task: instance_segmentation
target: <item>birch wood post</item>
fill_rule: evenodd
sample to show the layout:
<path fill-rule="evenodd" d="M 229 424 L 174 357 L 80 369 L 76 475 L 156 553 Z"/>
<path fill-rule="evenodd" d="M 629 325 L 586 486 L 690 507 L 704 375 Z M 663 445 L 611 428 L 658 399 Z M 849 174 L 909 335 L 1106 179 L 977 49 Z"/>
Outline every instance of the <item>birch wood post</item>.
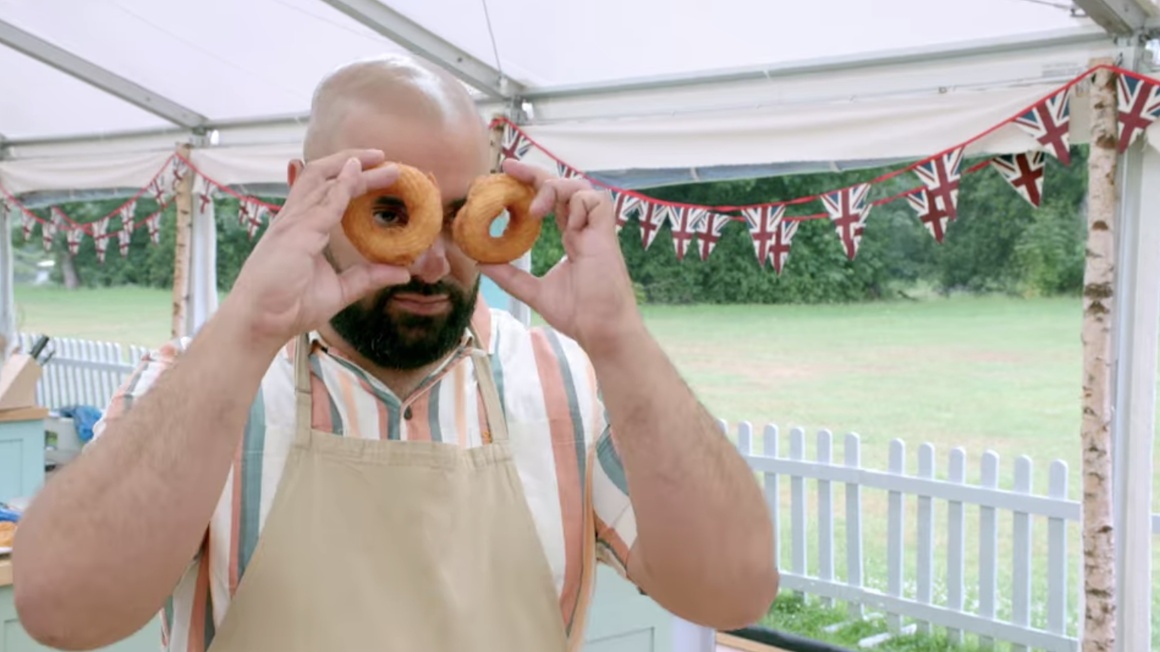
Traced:
<path fill-rule="evenodd" d="M 490 138 L 489 142 L 492 165 L 492 172 L 497 173 L 502 171 L 503 153 L 504 123 L 499 120 L 504 116 L 496 114 L 492 117 L 494 124 L 490 131 Z"/>
<path fill-rule="evenodd" d="M 1085 606 L 1082 652 L 1112 652 L 1116 631 L 1115 576 L 1112 499 L 1113 489 L 1111 445 L 1111 340 L 1113 313 L 1115 254 L 1114 220 L 1116 209 L 1117 129 L 1118 124 L 1117 79 L 1112 70 L 1100 67 L 1095 73 L 1090 92 L 1091 124 L 1086 262 L 1084 276 L 1082 336 L 1083 353 L 1082 460 L 1082 525 Z M 1110 65 L 1112 61 L 1098 60 L 1095 65 Z"/>
<path fill-rule="evenodd" d="M 175 204 L 176 213 L 174 270 L 172 296 L 173 301 L 171 337 L 181 337 L 186 335 L 186 314 L 190 298 L 189 294 L 191 264 L 192 212 L 192 199 L 193 173 L 189 169 L 176 188 Z M 177 152 L 188 161 L 190 156 L 190 144 L 180 144 Z"/>

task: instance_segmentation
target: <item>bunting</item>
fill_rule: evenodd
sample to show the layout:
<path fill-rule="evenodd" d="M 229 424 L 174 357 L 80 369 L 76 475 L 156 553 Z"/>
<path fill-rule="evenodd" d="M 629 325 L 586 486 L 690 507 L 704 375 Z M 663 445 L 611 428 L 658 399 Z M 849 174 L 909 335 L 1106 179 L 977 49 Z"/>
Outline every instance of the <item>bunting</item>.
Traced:
<path fill-rule="evenodd" d="M 668 219 L 669 206 L 650 202 L 642 202 L 638 215 L 638 221 L 640 225 L 643 249 L 648 250 L 660 229 Z"/>
<path fill-rule="evenodd" d="M 696 225 L 707 210 L 698 207 L 686 206 L 674 206 L 669 209 L 669 219 L 671 227 L 672 239 L 677 259 L 683 261 L 690 243 L 696 234 Z"/>
<path fill-rule="evenodd" d="M 773 205 L 746 209 L 742 211 L 745 218 L 758 263 L 759 267 L 764 268 L 771 255 L 771 249 L 779 230 L 779 226 L 785 215 L 786 209 L 784 205 Z"/>
<path fill-rule="evenodd" d="M 1041 203 L 1046 160 L 1043 152 L 1036 151 L 1030 153 L 998 156 L 991 160 L 991 164 L 1013 188 L 1017 192 L 1034 207 L 1038 208 Z"/>
<path fill-rule="evenodd" d="M 908 193 L 906 197 L 908 202 L 918 215 L 920 221 L 937 242 L 941 244 L 951 217 L 949 213 L 941 208 L 937 201 L 933 201 L 931 192 L 927 187 L 922 187 Z"/>
<path fill-rule="evenodd" d="M 1044 100 L 1014 120 L 1017 125 L 1034 138 L 1050 153 L 1066 166 L 1070 163 L 1070 103 L 1073 87 L 1069 86 L 1051 97 Z"/>
<path fill-rule="evenodd" d="M 641 229 L 641 246 L 647 250 L 665 225 L 669 224 L 676 258 L 684 261 L 694 240 L 701 260 L 706 262 L 728 223 L 745 221 L 760 267 L 770 262 L 776 274 L 783 272 L 798 225 L 805 220 L 828 219 L 848 259 L 854 260 L 872 207 L 903 199 L 914 210 L 923 226 L 941 244 L 956 216 L 961 176 L 989 167 L 994 168 L 1014 191 L 1035 208 L 1042 207 L 1047 156 L 1053 156 L 1065 165 L 1070 163 L 1070 106 L 1076 85 L 1086 80 L 1089 71 L 981 134 L 946 151 L 889 172 L 868 182 L 807 197 L 786 198 L 753 207 L 680 205 L 650 198 L 638 192 L 617 188 L 589 179 L 592 185 L 609 193 L 618 233 L 635 216 Z M 41 219 L 0 186 L 0 210 L 21 212 L 21 232 L 28 241 L 35 223 L 41 223 L 44 248 L 49 251 L 57 234 L 64 229 L 69 251 L 75 254 L 85 237 L 93 237 L 99 260 L 103 262 L 112 221 L 120 222 L 116 236 L 122 256 L 127 256 L 133 230 L 145 226 L 153 243 L 160 243 L 160 221 L 165 207 L 192 173 L 197 211 L 206 213 L 217 198 L 228 194 L 238 200 L 238 222 L 253 239 L 278 207 L 236 192 L 206 176 L 179 154 L 169 157 L 147 185 L 120 208 L 88 224 L 76 224 L 52 206 L 49 220 Z M 1117 75 L 1121 154 L 1160 117 L 1160 81 L 1134 72 L 1113 68 Z M 1009 123 L 1036 140 L 1023 151 L 991 156 L 964 170 L 965 152 L 971 144 Z M 514 124 L 504 120 L 499 156 L 523 161 L 533 148 L 543 150 L 560 178 L 588 179 L 578 168 L 548 152 Z M 912 172 L 918 177 L 918 186 L 871 202 L 871 192 Z M 143 195 L 159 204 L 144 221 L 134 222 L 136 202 Z M 819 202 L 824 210 L 787 218 L 787 207 L 808 205 Z"/>
<path fill-rule="evenodd" d="M 136 201 L 131 201 L 119 209 L 119 216 L 121 220 L 121 228 L 118 234 L 119 246 L 119 250 L 122 257 L 126 257 L 131 240 L 131 236 L 134 229 L 134 225 L 133 218 L 136 205 Z"/>
<path fill-rule="evenodd" d="M 867 200 L 871 184 L 861 184 L 856 186 L 829 193 L 822 196 L 822 200 L 847 256 L 852 261 L 855 257 L 871 207 Z"/>
<path fill-rule="evenodd" d="M 146 223 L 150 239 L 155 244 L 160 244 L 160 219 L 162 215 L 162 211 L 158 210 L 146 219 Z"/>
<path fill-rule="evenodd" d="M 1160 85 L 1150 80 L 1134 78 L 1121 74 L 1118 78 L 1118 118 L 1120 127 L 1119 142 L 1119 153 L 1123 154 L 1127 149 L 1160 115 Z"/>
<path fill-rule="evenodd" d="M 501 160 L 512 159 L 521 160 L 532 147 L 532 142 L 510 124 L 505 124 L 503 132 L 503 138 L 501 146 Z"/>
<path fill-rule="evenodd" d="M 627 192 L 611 190 L 612 202 L 616 219 L 616 232 L 619 234 L 623 226 L 627 224 L 630 214 L 634 212 L 640 212 L 641 208 L 641 200 L 633 194 Z"/>
<path fill-rule="evenodd" d="M 723 227 L 733 220 L 729 216 L 712 212 L 705 212 L 694 226 L 697 235 L 698 249 L 702 262 L 706 261 L 721 236 Z"/>
<path fill-rule="evenodd" d="M 93 223 L 93 237 L 98 263 L 103 264 L 108 243 L 106 235 L 110 217 L 106 216 Z"/>

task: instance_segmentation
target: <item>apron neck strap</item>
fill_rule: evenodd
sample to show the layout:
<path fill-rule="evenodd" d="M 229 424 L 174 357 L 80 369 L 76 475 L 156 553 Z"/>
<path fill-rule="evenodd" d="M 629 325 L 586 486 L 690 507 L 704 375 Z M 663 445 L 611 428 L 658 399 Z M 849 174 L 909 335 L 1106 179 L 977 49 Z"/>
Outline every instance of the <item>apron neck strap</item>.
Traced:
<path fill-rule="evenodd" d="M 469 325 L 469 330 L 472 340 L 472 347 L 471 351 L 473 366 L 482 400 L 491 441 L 506 441 L 508 437 L 504 415 L 491 368 L 489 353 L 478 346 L 481 341 L 473 325 Z"/>
<path fill-rule="evenodd" d="M 294 348 L 294 375 L 296 402 L 296 430 L 309 432 L 312 427 L 312 400 L 309 355 L 311 343 L 309 333 L 302 333 L 296 340 Z"/>

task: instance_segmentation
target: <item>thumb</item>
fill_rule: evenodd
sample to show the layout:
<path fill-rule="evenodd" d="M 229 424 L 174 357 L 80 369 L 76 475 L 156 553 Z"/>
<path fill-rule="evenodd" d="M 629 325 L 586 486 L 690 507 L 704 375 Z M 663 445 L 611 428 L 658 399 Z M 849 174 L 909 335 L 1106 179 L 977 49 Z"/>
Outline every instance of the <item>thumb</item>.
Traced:
<path fill-rule="evenodd" d="M 499 287 L 510 295 L 523 303 L 533 307 L 538 305 L 537 298 L 540 291 L 540 280 L 529 273 L 510 264 L 488 265 L 480 264 L 478 270 L 496 283 Z"/>

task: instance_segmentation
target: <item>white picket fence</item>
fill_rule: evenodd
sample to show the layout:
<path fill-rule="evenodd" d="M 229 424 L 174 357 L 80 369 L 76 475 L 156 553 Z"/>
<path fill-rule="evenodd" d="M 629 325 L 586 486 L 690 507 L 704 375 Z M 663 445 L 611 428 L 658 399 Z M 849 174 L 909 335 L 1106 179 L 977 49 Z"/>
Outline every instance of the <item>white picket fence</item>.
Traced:
<path fill-rule="evenodd" d="M 999 488 L 1000 460 L 993 452 L 982 454 L 978 485 L 967 483 L 967 455 L 961 447 L 949 451 L 944 479 L 937 479 L 935 448 L 927 443 L 917 451 L 917 474 L 908 473 L 904 442 L 891 441 L 886 472 L 862 467 L 862 445 L 857 434 L 845 435 L 841 459 L 835 460 L 833 435 L 824 429 L 816 434 L 814 459 L 806 459 L 806 434 L 801 428 L 790 431 L 788 456 L 782 454 L 778 428 L 768 424 L 761 434 L 760 452 L 751 423 L 741 422 L 735 431 L 737 447 L 763 486 L 773 522 L 777 550 L 788 544 L 790 563 L 780 565 L 783 589 L 820 598 L 825 603 L 844 602 L 851 622 L 868 617 L 868 609 L 885 616 L 889 633 L 930 632 L 936 626 L 955 642 L 972 633 L 982 648 L 1004 641 L 1014 651 L 1076 652 L 1079 644 L 1068 628 L 1077 621 L 1082 604 L 1076 560 L 1080 504 L 1068 498 L 1069 467 L 1062 461 L 1050 463 L 1048 489 L 1044 496 L 1032 493 L 1033 463 L 1027 456 L 1015 459 L 1012 489 Z M 80 403 L 103 409 L 118 386 L 147 352 L 146 348 L 54 337 L 46 351 L 55 351 L 37 388 L 38 401 L 49 409 Z M 885 496 L 886 577 L 869 577 L 865 567 L 866 506 L 875 491 Z M 1046 526 L 1046 552 L 1037 551 L 1032 539 L 1039 521 Z M 1000 556 L 1000 528 L 1010 523 L 1009 558 Z M 1004 597 L 997 578 L 1004 563 L 1009 574 L 1010 598 Z M 838 579 L 837 550 L 842 542 L 845 550 L 844 578 Z M 20 334 L 20 350 L 28 351 L 37 336 Z M 915 553 L 913 581 L 907 580 L 908 551 Z M 1042 568 L 1039 594 L 1034 595 L 1033 572 Z M 1043 628 L 1033 627 L 1033 610 L 1045 615 Z M 1153 515 L 1153 532 L 1160 535 L 1160 515 Z M 1009 618 L 999 618 L 1001 599 L 1009 612 Z M 936 523 L 936 505 L 946 515 Z M 971 552 L 978 554 L 967 575 Z M 936 559 L 945 572 L 936 577 Z M 844 531 L 844 540 L 835 535 L 839 525 Z M 917 502 L 911 521 L 909 502 Z"/>
<path fill-rule="evenodd" d="M 1076 637 L 1068 636 L 1069 615 L 1077 617 L 1081 597 L 1069 582 L 1079 570 L 1068 554 L 1068 524 L 1079 524 L 1081 505 L 1068 499 L 1068 467 L 1063 461 L 1052 462 L 1049 468 L 1049 488 L 1046 495 L 1032 494 L 1032 461 L 1025 456 L 1015 460 L 1013 490 L 999 489 L 999 457 L 991 451 L 981 456 L 980 484 L 967 484 L 966 452 L 958 447 L 949 452 L 946 480 L 936 479 L 935 447 L 926 443 L 918 449 L 916 474 L 907 474 L 904 442 L 890 441 L 888 471 L 862 468 L 860 438 L 854 434 L 845 435 L 842 459 L 835 462 L 831 432 L 817 432 L 815 460 L 805 459 L 806 434 L 800 429 L 791 430 L 788 455 L 781 454 L 778 428 L 769 424 L 762 434 L 762 451 L 758 454 L 751 424 L 741 422 L 736 433 L 737 447 L 762 482 L 775 527 L 777 549 L 788 542 L 791 563 L 781 568 L 783 588 L 847 604 L 851 620 L 862 620 L 868 607 L 885 615 L 889 632 L 901 633 L 909 629 L 930 633 L 932 626 L 941 627 L 951 641 L 962 642 L 964 633 L 975 634 L 982 649 L 1006 641 L 1014 652 L 1030 649 L 1069 652 L 1079 649 Z M 883 589 L 870 588 L 864 573 L 864 503 L 866 490 L 884 492 L 886 499 L 886 575 Z M 1011 522 L 1010 619 L 998 619 L 1000 558 L 998 533 L 1001 518 Z M 845 581 L 835 579 L 835 495 L 838 483 L 844 491 Z M 913 524 L 915 571 L 911 590 L 903 592 L 908 532 L 904 503 L 917 501 L 916 520 Z M 1033 571 L 1042 563 L 1047 581 L 1036 606 L 1046 610 L 1046 628 L 1032 627 Z M 1047 528 L 1046 555 L 1033 555 L 1033 523 L 1044 520 Z M 936 553 L 945 567 L 945 596 L 939 604 L 934 598 Z M 965 578 L 968 543 L 977 549 L 976 586 L 969 587 Z M 789 528 L 782 513 L 785 494 L 782 479 L 789 479 Z M 945 520 L 937 523 L 933 516 L 935 501 L 945 502 Z M 975 588 L 977 607 L 968 610 L 965 599 L 969 588 Z M 807 504 L 807 481 L 815 486 L 816 505 Z M 943 527 L 945 544 L 935 547 L 937 528 Z M 815 571 L 807 572 L 807 557 L 815 557 Z M 977 508 L 977 519 L 967 519 L 967 508 Z M 807 539 L 810 525 L 816 529 L 816 540 Z M 915 621 L 903 628 L 904 618 Z"/>
<path fill-rule="evenodd" d="M 44 368 L 37 389 L 37 404 L 53 410 L 72 405 L 87 405 L 103 410 L 120 384 L 148 352 L 148 348 L 137 346 L 123 346 L 117 343 L 53 337 L 40 357 L 44 359 L 51 351 L 53 355 Z M 21 332 L 18 336 L 18 351 L 28 353 L 40 334 Z"/>

